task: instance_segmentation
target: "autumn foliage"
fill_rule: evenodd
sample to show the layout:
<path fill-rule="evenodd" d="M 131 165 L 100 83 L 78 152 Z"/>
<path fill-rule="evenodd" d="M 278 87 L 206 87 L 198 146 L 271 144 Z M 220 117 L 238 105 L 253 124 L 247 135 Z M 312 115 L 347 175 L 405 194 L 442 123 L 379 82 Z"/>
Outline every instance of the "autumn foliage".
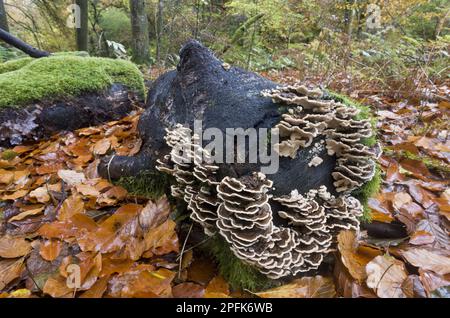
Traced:
<path fill-rule="evenodd" d="M 200 253 L 189 241 L 189 236 L 181 242 L 179 236 L 181 223 L 174 220 L 175 208 L 165 196 L 154 200 L 128 193 L 126 189 L 98 176 L 97 167 L 101 156 L 114 152 L 118 155 L 133 155 L 139 152 L 142 142 L 137 135 L 136 130 L 139 113 L 99 127 L 92 127 L 57 135 L 49 140 L 2 151 L 0 162 L 0 297 L 215 297 L 441 297 L 449 295 L 450 267 L 448 230 L 450 212 L 448 127 L 449 103 L 445 101 L 426 103 L 420 110 L 410 103 L 385 99 L 378 108 L 379 132 L 385 152 L 379 161 L 384 181 L 379 194 L 369 200 L 373 225 L 398 225 L 406 235 L 399 237 L 380 237 L 369 227 L 358 234 L 349 231 L 341 232 L 332 273 L 320 276 L 298 278 L 284 285 L 264 291 L 245 291 L 231 290 L 227 283 L 219 274 L 215 262 Z M 70 287 L 73 264 L 79 269 L 79 286 Z"/>

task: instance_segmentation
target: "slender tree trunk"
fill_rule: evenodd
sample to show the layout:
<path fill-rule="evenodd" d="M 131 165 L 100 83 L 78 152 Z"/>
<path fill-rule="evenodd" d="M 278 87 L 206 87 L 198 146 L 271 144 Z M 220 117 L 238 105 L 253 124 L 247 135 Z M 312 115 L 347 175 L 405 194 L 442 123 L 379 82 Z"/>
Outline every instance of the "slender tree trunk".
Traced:
<path fill-rule="evenodd" d="M 450 10 L 448 10 L 440 17 L 439 18 L 435 29 L 435 33 L 434 36 L 436 40 L 438 36 L 439 36 L 444 26 L 446 21 L 449 17 L 450 13 Z"/>
<path fill-rule="evenodd" d="M 352 0 L 347 0 L 346 3 L 348 7 L 348 8 L 345 9 L 344 20 L 345 20 L 346 32 L 347 36 L 350 37 L 352 36 L 353 28 L 353 24 L 355 13 L 355 11 L 353 7 L 354 1 Z"/>
<path fill-rule="evenodd" d="M 8 24 L 6 11 L 5 9 L 4 0 L 0 0 L 0 28 L 8 32 L 9 32 L 9 28 Z"/>
<path fill-rule="evenodd" d="M 79 6 L 80 10 L 80 21 L 79 29 L 77 26 L 76 33 L 77 50 L 82 51 L 88 51 L 88 30 L 89 32 L 88 25 L 88 0 L 76 0 L 76 4 Z"/>
<path fill-rule="evenodd" d="M 130 0 L 131 19 L 132 31 L 132 39 L 133 61 L 139 64 L 147 64 L 150 62 L 149 43 L 149 25 L 147 16 L 146 11 L 145 0 Z"/>
<path fill-rule="evenodd" d="M 157 58 L 157 63 L 160 64 L 161 58 L 161 47 L 162 43 L 161 42 L 162 38 L 163 20 L 164 6 L 164 2 L 163 0 L 159 0 L 158 4 L 157 21 L 157 55 L 156 60 Z"/>

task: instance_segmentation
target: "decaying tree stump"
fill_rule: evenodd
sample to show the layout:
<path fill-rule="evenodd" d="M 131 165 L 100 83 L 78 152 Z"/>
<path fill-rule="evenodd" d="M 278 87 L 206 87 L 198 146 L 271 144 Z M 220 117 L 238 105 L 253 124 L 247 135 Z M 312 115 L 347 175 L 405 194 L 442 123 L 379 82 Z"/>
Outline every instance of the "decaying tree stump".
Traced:
<path fill-rule="evenodd" d="M 142 152 L 136 157 L 106 157 L 99 168 L 100 174 L 114 179 L 124 176 L 135 176 L 144 171 L 157 171 L 173 176 L 175 181 L 171 189 L 172 195 L 186 201 L 192 219 L 203 227 L 206 235 L 219 235 L 226 240 L 234 255 L 272 279 L 298 275 L 318 268 L 327 253 L 333 250 L 337 233 L 343 229 L 359 229 L 359 219 L 363 213 L 363 205 L 353 194 L 370 183 L 375 174 L 375 153 L 368 141 L 374 133 L 369 120 L 360 118 L 358 109 L 334 100 L 321 90 L 298 85 L 280 86 L 253 73 L 229 66 L 216 58 L 213 53 L 196 41 L 190 41 L 181 50 L 179 68 L 160 77 L 152 86 L 148 96 L 147 109 L 140 119 L 139 132 L 144 142 Z M 213 155 L 206 147 L 210 141 L 197 142 L 199 137 L 192 134 L 196 120 L 202 120 L 203 130 L 214 128 L 227 136 L 229 128 L 278 129 L 280 139 L 272 146 L 279 159 L 279 168 L 274 174 L 260 173 L 261 163 L 218 163 L 205 160 Z M 189 162 L 183 161 L 181 155 L 188 158 Z M 245 158 L 251 156 L 247 149 Z"/>

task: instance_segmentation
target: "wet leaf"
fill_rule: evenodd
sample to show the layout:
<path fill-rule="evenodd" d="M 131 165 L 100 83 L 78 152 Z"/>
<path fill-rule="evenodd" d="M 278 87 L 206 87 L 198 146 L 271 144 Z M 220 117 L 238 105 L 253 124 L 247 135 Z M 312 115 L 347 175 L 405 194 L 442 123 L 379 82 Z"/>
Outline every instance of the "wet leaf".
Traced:
<path fill-rule="evenodd" d="M 31 244 L 23 238 L 18 238 L 9 236 L 8 234 L 4 236 L 0 237 L 0 257 L 5 258 L 15 258 L 25 256 L 29 254 L 31 250 Z"/>
<path fill-rule="evenodd" d="M 205 294 L 205 290 L 204 287 L 198 284 L 188 282 L 186 283 L 182 283 L 175 286 L 174 286 L 172 290 L 174 299 L 175 298 L 203 298 Z"/>
<path fill-rule="evenodd" d="M 46 281 L 46 282 L 44 286 L 43 291 L 45 294 L 49 295 L 54 298 L 71 298 L 73 295 L 74 290 L 68 287 L 67 280 L 66 278 L 60 275 L 56 275 L 51 277 Z"/>
<path fill-rule="evenodd" d="M 111 146 L 111 144 L 110 140 L 105 138 L 98 141 L 95 145 L 93 151 L 95 155 L 104 155 L 107 153 Z"/>
<path fill-rule="evenodd" d="M 368 263 L 366 267 L 367 277 L 368 275 L 367 282 L 368 287 L 372 288 L 380 298 L 405 298 L 406 296 L 401 287 L 404 281 L 408 277 L 403 263 L 388 255 L 384 255 L 382 256 L 378 256 Z"/>
<path fill-rule="evenodd" d="M 425 219 L 420 221 L 417 225 L 416 230 L 421 231 L 425 231 L 432 234 L 441 247 L 448 249 L 449 247 L 449 239 L 447 233 L 445 233 L 443 229 L 437 224 L 427 219 Z"/>
<path fill-rule="evenodd" d="M 47 187 L 43 186 L 45 187 L 41 187 L 34 190 L 29 193 L 29 197 L 36 200 L 38 202 L 42 203 L 46 203 L 50 201 L 50 196 L 48 192 Z"/>
<path fill-rule="evenodd" d="M 24 271 L 24 258 L 19 258 L 21 259 L 16 259 L 0 260 L 0 290 L 2 290 L 11 282 L 17 278 L 21 276 L 23 269 Z"/>
<path fill-rule="evenodd" d="M 114 277 L 110 280 L 109 284 L 110 296 L 115 297 L 128 298 L 132 298 L 136 297 L 141 298 L 147 298 L 168 297 L 172 296 L 171 283 L 175 275 L 175 273 L 165 269 L 161 269 L 154 271 L 149 265 L 139 265 L 132 269 L 128 272 Z"/>
<path fill-rule="evenodd" d="M 430 233 L 426 231 L 418 230 L 420 231 L 416 231 L 411 237 L 409 243 L 413 245 L 419 245 L 430 244 L 434 242 L 435 240 L 434 236 Z"/>
<path fill-rule="evenodd" d="M 20 221 L 26 218 L 31 216 L 35 216 L 40 214 L 44 211 L 45 205 L 30 209 L 20 213 L 17 215 L 8 219 L 8 222 Z"/>
<path fill-rule="evenodd" d="M 409 275 L 405 280 L 402 285 L 402 290 L 405 294 L 407 298 L 426 298 L 427 296 L 424 288 L 420 280 L 419 276 L 415 275 Z"/>
<path fill-rule="evenodd" d="M 348 272 L 344 265 L 342 264 L 341 260 L 337 260 L 335 265 L 334 272 L 334 276 L 336 284 L 337 292 L 339 297 L 350 298 L 377 298 L 377 297 L 372 290 L 368 288 L 365 284 L 361 284 L 356 281 Z"/>
<path fill-rule="evenodd" d="M 332 279 L 320 276 L 313 277 L 304 277 L 300 279 L 295 280 L 291 283 L 280 287 L 275 288 L 262 292 L 256 293 L 256 295 L 262 298 L 333 298 L 336 296 L 335 287 Z"/>
<path fill-rule="evenodd" d="M 166 197 L 164 197 L 155 202 L 151 201 L 144 207 L 139 215 L 139 222 L 141 227 L 145 230 L 155 227 L 159 225 L 167 219 L 170 213 L 170 206 L 168 201 Z"/>
<path fill-rule="evenodd" d="M 228 283 L 225 281 L 223 277 L 219 276 L 213 278 L 208 285 L 205 292 L 205 298 L 229 298 L 230 296 L 230 292 Z"/>
<path fill-rule="evenodd" d="M 82 294 L 79 298 L 101 298 L 107 290 L 108 284 L 110 278 L 108 275 L 97 280 L 93 286 Z"/>
<path fill-rule="evenodd" d="M 1 169 L 0 170 L 0 184 L 7 185 L 8 185 L 14 181 L 14 172 L 9 171 Z"/>
<path fill-rule="evenodd" d="M 58 240 L 46 240 L 40 247 L 40 256 L 45 260 L 51 262 L 55 260 L 60 254 L 63 246 L 62 242 Z"/>
<path fill-rule="evenodd" d="M 424 270 L 429 270 L 437 273 L 443 275 L 450 273 L 450 257 L 448 256 L 442 255 L 435 251 L 422 248 L 413 248 L 400 252 L 403 257 L 411 264 Z"/>
<path fill-rule="evenodd" d="M 367 247 L 358 247 L 355 234 L 353 231 L 342 231 L 338 236 L 338 247 L 341 257 L 342 262 L 345 266 L 349 272 L 352 277 L 360 282 L 364 282 L 367 277 L 366 270 L 366 266 L 372 259 L 381 254 L 378 250 Z"/>
<path fill-rule="evenodd" d="M 80 195 L 72 195 L 66 199 L 63 203 L 60 210 L 57 216 L 58 220 L 63 221 L 70 219 L 72 217 L 77 214 L 81 214 L 84 213 L 84 203 Z"/>
<path fill-rule="evenodd" d="M 434 272 L 419 270 L 420 278 L 421 281 L 429 297 L 431 296 L 432 292 L 442 287 L 450 286 L 450 280 L 443 276 L 435 273 Z"/>
<path fill-rule="evenodd" d="M 81 183 L 84 183 L 86 180 L 84 173 L 74 171 L 70 170 L 59 170 L 58 172 L 58 176 L 66 183 L 70 186 L 74 186 Z"/>

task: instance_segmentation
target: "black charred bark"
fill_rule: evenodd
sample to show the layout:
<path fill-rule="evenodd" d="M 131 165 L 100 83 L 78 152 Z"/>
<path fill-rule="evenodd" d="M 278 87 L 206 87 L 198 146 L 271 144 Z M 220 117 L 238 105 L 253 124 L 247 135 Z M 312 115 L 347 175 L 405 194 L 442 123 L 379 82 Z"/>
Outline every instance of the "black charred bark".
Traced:
<path fill-rule="evenodd" d="M 164 139 L 166 128 L 172 128 L 177 124 L 182 124 L 193 129 L 195 120 L 203 120 L 203 130 L 210 128 L 217 128 L 225 134 L 227 128 L 271 128 L 280 121 L 283 110 L 269 98 L 262 97 L 261 91 L 274 88 L 279 85 L 256 74 L 234 67 L 230 67 L 215 57 L 213 53 L 196 41 L 189 41 L 180 51 L 180 62 L 176 70 L 166 73 L 154 82 L 148 94 L 147 109 L 141 117 L 139 124 L 139 133 L 144 142 L 142 152 L 139 156 L 106 158 L 100 166 L 100 174 L 107 178 L 106 170 L 111 177 L 132 175 L 142 170 L 155 171 L 155 160 L 160 158 L 169 152 Z M 326 149 L 314 154 L 325 160 L 320 167 L 313 169 L 307 165 L 311 160 L 312 146 L 300 151 L 296 159 L 280 158 L 280 168 L 277 173 L 268 176 L 274 183 L 274 194 L 285 194 L 296 188 L 302 193 L 324 185 L 330 189 L 334 188 L 331 174 L 335 165 L 335 156 L 328 156 Z M 220 176 L 240 177 L 259 170 L 261 164 L 220 164 Z M 313 144 L 321 141 L 321 136 Z M 204 145 L 212 142 L 205 140 Z"/>

